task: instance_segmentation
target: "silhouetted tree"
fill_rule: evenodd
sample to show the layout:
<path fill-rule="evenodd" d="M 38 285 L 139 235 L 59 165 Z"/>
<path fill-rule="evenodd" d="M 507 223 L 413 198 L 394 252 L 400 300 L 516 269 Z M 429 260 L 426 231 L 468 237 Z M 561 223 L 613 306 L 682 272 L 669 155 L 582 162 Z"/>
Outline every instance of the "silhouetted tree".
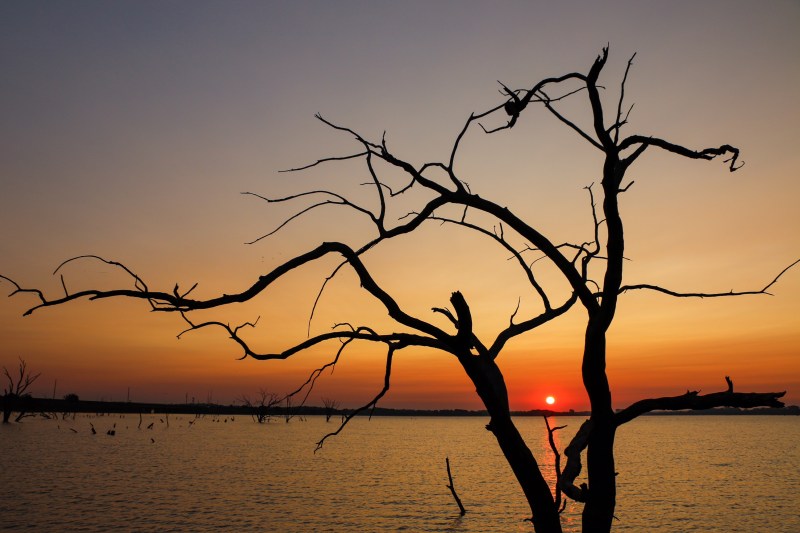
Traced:
<path fill-rule="evenodd" d="M 32 397 L 25 392 L 36 380 L 41 374 L 31 374 L 24 359 L 20 358 L 16 377 L 11 374 L 7 367 L 3 366 L 3 371 L 7 381 L 7 386 L 4 388 L 2 400 L 3 410 L 3 424 L 8 423 L 12 412 L 17 411 L 18 415 L 14 421 L 18 421 L 25 417 L 27 405 Z"/>
<path fill-rule="evenodd" d="M 284 419 L 286 423 L 289 423 L 294 416 L 293 411 L 293 395 L 288 395 L 283 398 L 285 403 L 284 412 Z"/>
<path fill-rule="evenodd" d="M 250 409 L 252 418 L 259 423 L 263 423 L 268 421 L 271 415 L 273 407 L 281 401 L 277 394 L 269 392 L 262 388 L 260 388 L 255 401 L 253 401 L 246 395 L 242 396 L 241 400 L 244 405 Z"/>
<path fill-rule="evenodd" d="M 645 399 L 615 413 L 606 372 L 606 334 L 615 316 L 619 296 L 630 291 L 653 291 L 676 297 L 717 297 L 766 293 L 785 270 L 762 289 L 722 293 L 680 292 L 651 284 L 623 284 L 624 234 L 619 198 L 632 184 L 626 173 L 646 151 L 658 150 L 689 159 L 709 160 L 725 156 L 730 172 L 740 168 L 738 148 L 727 144 L 695 150 L 653 135 L 621 135 L 631 109 L 624 110 L 625 85 L 632 60 L 627 64 L 615 108 L 609 112 L 602 104 L 598 81 L 609 54 L 605 48 L 585 73 L 573 72 L 541 80 L 526 89 L 503 88 L 504 101 L 486 111 L 470 115 L 456 137 L 446 161 L 415 165 L 390 151 L 385 136 L 377 141 L 316 115 L 322 123 L 353 138 L 358 147 L 352 154 L 327 157 L 289 171 L 293 172 L 344 161 L 362 160 L 374 195 L 372 207 L 336 190 L 312 190 L 280 198 L 257 197 L 278 203 L 312 199 L 313 204 L 302 208 L 264 238 L 282 229 L 288 223 L 323 206 L 337 206 L 361 214 L 375 233 L 355 248 L 342 242 L 326 242 L 271 269 L 244 290 L 206 299 L 189 298 L 191 290 L 153 291 L 135 272 L 120 263 L 95 256 L 81 256 L 67 260 L 95 259 L 124 270 L 133 280 L 134 288 L 111 290 L 88 289 L 49 299 L 41 290 L 24 288 L 15 282 L 13 294 L 33 293 L 40 302 L 25 313 L 75 300 L 126 297 L 148 301 L 153 311 L 178 313 L 189 326 L 184 332 L 211 327 L 222 328 L 247 356 L 258 360 L 285 359 L 333 340 L 341 343 L 329 363 L 315 370 L 304 385 L 310 389 L 322 370 L 335 365 L 343 351 L 355 341 L 384 346 L 385 367 L 383 385 L 373 398 L 344 417 L 338 429 L 322 437 L 317 446 L 341 431 L 355 415 L 374 407 L 390 388 L 393 358 L 401 350 L 420 347 L 450 355 L 460 363 L 491 417 L 487 429 L 493 433 L 529 504 L 536 532 L 561 532 L 559 509 L 552 491 L 510 415 L 508 393 L 497 360 L 508 342 L 566 313 L 574 304 L 584 308 L 586 319 L 582 365 L 583 382 L 591 404 L 591 414 L 564 451 L 566 461 L 558 482 L 563 495 L 583 504 L 583 531 L 609 532 L 616 504 L 614 441 L 617 427 L 650 410 L 702 409 L 719 406 L 781 406 L 782 392 L 735 393 L 730 379 L 726 391 L 703 395 L 693 391 L 676 397 Z M 533 108 L 542 108 L 581 138 L 602 157 L 600 190 L 587 186 L 593 225 L 592 235 L 584 242 L 559 244 L 506 207 L 473 192 L 455 169 L 461 141 L 479 125 L 487 135 L 511 130 Z M 432 307 L 434 320 L 410 313 L 374 277 L 363 259 L 380 244 L 411 233 L 430 220 L 489 238 L 497 245 L 500 259 L 514 258 L 541 309 L 523 317 L 519 307 L 495 338 L 480 338 L 473 327 L 472 311 L 466 297 L 456 289 L 450 299 L 450 307 Z M 234 327 L 222 321 L 193 321 L 192 312 L 248 301 L 295 269 L 333 255 L 342 260 L 323 283 L 320 294 L 345 267 L 355 272 L 361 288 L 374 298 L 397 326 L 387 331 L 374 325 L 337 324 L 331 331 L 312 336 L 280 351 L 258 352 L 243 335 L 243 328 L 255 327 L 255 322 Z M 533 268 L 539 259 L 546 259 L 566 282 L 570 290 L 558 295 L 542 286 Z M 570 110 L 585 102 L 589 127 L 567 114 L 561 103 L 571 100 Z M 584 450 L 587 463 L 587 483 L 575 486 Z M 420 202 L 410 210 L 398 204 L 400 198 Z M 481 123 L 493 120 L 504 114 L 497 127 L 486 129 Z M 537 184 L 531 183 L 530 194 L 537 194 Z"/>
<path fill-rule="evenodd" d="M 339 402 L 331 398 L 323 397 L 322 400 L 324 408 L 325 418 L 326 416 L 326 422 L 328 422 L 332 416 L 337 410 L 339 406 Z"/>

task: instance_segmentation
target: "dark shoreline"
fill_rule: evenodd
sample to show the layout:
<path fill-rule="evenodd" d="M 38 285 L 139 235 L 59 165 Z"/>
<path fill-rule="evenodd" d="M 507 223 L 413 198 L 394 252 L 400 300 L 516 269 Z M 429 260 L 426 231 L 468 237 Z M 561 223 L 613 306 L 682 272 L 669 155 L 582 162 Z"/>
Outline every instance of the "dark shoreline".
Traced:
<path fill-rule="evenodd" d="M 201 415 L 241 415 L 248 416 L 255 413 L 255 408 L 241 405 L 226 405 L 203 403 L 175 404 L 138 402 L 72 401 L 61 399 L 25 398 L 19 400 L 13 411 L 23 410 L 28 413 L 116 413 L 153 414 L 157 413 Z M 758 408 L 754 409 L 720 408 L 693 411 L 653 412 L 646 416 L 676 415 L 681 416 L 713 415 L 800 415 L 800 406 L 788 406 L 783 408 Z M 445 417 L 489 417 L 485 410 L 448 409 L 436 410 L 408 409 L 395 409 L 378 407 L 372 411 L 367 410 L 362 415 L 384 416 Z M 517 417 L 538 416 L 579 416 L 586 417 L 591 414 L 587 411 L 571 411 L 563 412 L 548 410 L 531 410 L 527 411 L 512 411 L 512 415 Z M 291 407 L 288 414 L 295 416 L 325 415 L 327 410 L 323 407 L 311 406 Z M 271 416 L 283 416 L 287 414 L 287 408 L 275 406 L 268 411 Z M 350 413 L 349 409 L 336 409 L 333 415 L 338 416 Z"/>

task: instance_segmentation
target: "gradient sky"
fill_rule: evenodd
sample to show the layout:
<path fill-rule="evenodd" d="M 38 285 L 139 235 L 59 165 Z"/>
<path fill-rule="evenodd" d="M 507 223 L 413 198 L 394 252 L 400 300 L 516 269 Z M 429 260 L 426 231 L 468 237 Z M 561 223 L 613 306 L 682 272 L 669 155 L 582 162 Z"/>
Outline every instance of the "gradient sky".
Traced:
<path fill-rule="evenodd" d="M 350 140 L 315 121 L 315 112 L 378 140 L 385 130 L 393 153 L 417 164 L 445 159 L 468 114 L 500 103 L 497 80 L 516 88 L 571 71 L 586 72 L 604 45 L 611 43 L 610 59 L 602 79 L 613 98 L 629 56 L 638 53 L 625 92 L 634 108 L 627 133 L 651 134 L 696 148 L 730 143 L 741 148 L 746 167 L 731 175 L 722 163 L 689 161 L 650 150 L 629 173 L 637 183 L 621 198 L 627 234 L 626 281 L 656 283 L 678 290 L 728 291 L 760 288 L 800 255 L 800 104 L 800 4 L 794 1 L 718 1 L 656 2 L 65 2 L 5 1 L 0 6 L 0 272 L 26 285 L 61 291 L 52 271 L 64 258 L 91 253 L 126 263 L 153 288 L 199 285 L 196 297 L 240 290 L 273 266 L 327 238 L 356 243 L 364 238 L 353 216 L 328 208 L 255 245 L 243 244 L 273 229 L 290 211 L 239 194 L 248 190 L 272 197 L 326 184 L 350 193 L 364 177 L 362 167 L 344 164 L 296 175 L 276 171 L 359 149 Z M 184 324 L 176 317 L 151 314 L 142 302 L 82 302 L 21 317 L 32 298 L 0 299 L 0 364 L 13 368 L 20 356 L 43 375 L 32 390 L 38 396 L 73 392 L 86 399 L 126 399 L 163 401 L 206 400 L 229 402 L 263 388 L 280 393 L 291 391 L 329 352 L 315 352 L 284 362 L 236 361 L 240 353 L 221 331 L 204 330 L 176 339 Z M 609 374 L 617 408 L 644 397 L 723 389 L 730 374 L 738 390 L 788 390 L 788 403 L 800 404 L 800 269 L 775 284 L 772 296 L 680 301 L 653 294 L 624 295 L 609 338 Z M 585 241 L 592 227 L 584 186 L 597 180 L 600 170 L 595 150 L 540 109 L 531 109 L 515 129 L 490 137 L 474 132 L 465 140 L 458 169 L 475 192 L 507 205 L 557 241 Z M 521 296 L 524 310 L 536 305 L 503 255 L 479 239 L 432 225 L 415 237 L 400 240 L 365 258 L 381 282 L 398 293 L 399 301 L 424 317 L 458 288 L 469 298 L 481 332 L 503 328 Z M 583 409 L 588 404 L 579 379 L 584 310 L 576 308 L 563 319 L 510 344 L 501 358 L 515 409 L 540 408 L 552 393 L 562 409 Z M 263 349 L 277 350 L 305 337 L 307 315 L 331 261 L 295 273 L 255 302 L 213 315 L 235 323 L 262 317 L 253 337 Z M 454 359 L 418 350 L 397 357 L 391 390 L 381 405 L 392 407 L 480 408 L 475 392 Z M 319 382 L 310 403 L 329 395 L 350 408 L 369 399 L 381 387 L 384 351 L 359 346 Z M 366 324 L 383 314 L 345 274 L 325 296 L 311 330 L 318 333 L 343 320 Z M 68 288 L 130 286 L 109 267 L 84 262 L 65 270 Z"/>

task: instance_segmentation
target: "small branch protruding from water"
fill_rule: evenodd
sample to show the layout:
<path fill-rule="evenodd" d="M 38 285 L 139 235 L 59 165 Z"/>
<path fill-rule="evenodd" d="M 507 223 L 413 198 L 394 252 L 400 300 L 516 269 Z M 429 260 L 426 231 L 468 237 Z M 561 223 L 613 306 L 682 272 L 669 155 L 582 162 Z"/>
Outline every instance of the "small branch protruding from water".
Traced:
<path fill-rule="evenodd" d="M 561 464 L 561 455 L 554 440 L 554 433 L 559 430 L 567 427 L 566 425 L 551 427 L 549 423 L 548 416 L 544 415 L 544 419 L 547 430 L 550 447 L 554 455 L 554 468 L 556 477 L 555 496 L 555 505 L 558 510 L 559 508 L 559 514 L 563 512 L 566 506 L 566 499 L 562 500 L 562 493 L 560 480 L 562 476 Z"/>
<path fill-rule="evenodd" d="M 449 483 L 447 487 L 451 492 L 455 501 L 460 509 L 460 515 L 463 516 L 466 514 L 466 511 L 461 500 L 458 495 L 454 487 L 449 460 L 449 457 L 446 457 L 446 466 Z"/>

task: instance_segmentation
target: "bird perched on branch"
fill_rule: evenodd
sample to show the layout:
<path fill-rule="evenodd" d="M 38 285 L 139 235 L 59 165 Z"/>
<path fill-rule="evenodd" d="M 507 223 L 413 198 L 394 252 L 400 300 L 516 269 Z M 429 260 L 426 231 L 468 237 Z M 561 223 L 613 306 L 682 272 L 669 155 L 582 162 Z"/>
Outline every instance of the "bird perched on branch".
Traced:
<path fill-rule="evenodd" d="M 510 98 L 503 106 L 505 111 L 511 118 L 507 127 L 510 128 L 515 124 L 519 115 L 526 107 L 533 97 L 534 93 L 533 91 L 528 91 L 523 98 L 520 99 L 516 92 L 511 90 L 501 82 L 499 82 L 503 88 L 505 92 Z"/>

